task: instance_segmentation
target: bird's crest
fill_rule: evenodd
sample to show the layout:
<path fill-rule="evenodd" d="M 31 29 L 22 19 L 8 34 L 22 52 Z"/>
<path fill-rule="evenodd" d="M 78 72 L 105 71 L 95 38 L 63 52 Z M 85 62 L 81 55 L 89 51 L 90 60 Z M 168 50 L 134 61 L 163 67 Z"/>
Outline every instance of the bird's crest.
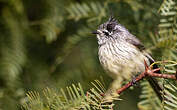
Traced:
<path fill-rule="evenodd" d="M 117 22 L 117 21 L 114 17 L 112 13 L 111 16 L 109 18 L 108 22 Z"/>

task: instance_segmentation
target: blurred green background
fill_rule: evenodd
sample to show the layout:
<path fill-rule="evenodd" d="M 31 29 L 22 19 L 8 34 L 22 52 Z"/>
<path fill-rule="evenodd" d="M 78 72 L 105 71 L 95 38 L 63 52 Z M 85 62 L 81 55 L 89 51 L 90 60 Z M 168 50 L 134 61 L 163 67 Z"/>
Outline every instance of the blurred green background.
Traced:
<path fill-rule="evenodd" d="M 118 22 L 125 26 L 128 30 L 142 41 L 147 49 L 153 46 L 150 34 L 158 32 L 159 17 L 158 13 L 162 0 L 0 0 L 0 110 L 15 110 L 20 109 L 21 105 L 25 102 L 25 94 L 29 91 L 33 90 L 40 91 L 47 87 L 52 88 L 65 88 L 73 83 L 76 84 L 80 82 L 85 90 L 89 89 L 91 81 L 102 78 L 106 84 L 107 88 L 112 80 L 104 71 L 100 65 L 97 54 L 98 46 L 96 36 L 91 34 L 91 32 L 108 19 L 111 13 L 113 13 Z M 140 89 L 139 85 L 134 91 L 128 90 L 120 97 L 125 99 L 118 104 L 119 110 L 137 110 L 137 103 L 139 100 Z M 149 50 L 154 58 L 157 60 L 161 60 L 161 49 L 154 49 L 153 51 Z"/>

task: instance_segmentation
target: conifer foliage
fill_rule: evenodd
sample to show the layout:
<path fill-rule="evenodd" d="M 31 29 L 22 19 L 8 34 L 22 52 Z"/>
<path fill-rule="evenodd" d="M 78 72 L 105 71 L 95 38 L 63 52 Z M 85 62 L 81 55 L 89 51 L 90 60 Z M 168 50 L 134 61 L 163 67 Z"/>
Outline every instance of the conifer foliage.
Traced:
<path fill-rule="evenodd" d="M 147 49 L 157 61 L 156 63 L 162 68 L 162 74 L 166 73 L 175 74 L 177 66 L 177 4 L 176 0 L 92 0 L 9 0 L 0 0 L 0 110 L 17 110 L 21 109 L 28 110 L 98 110 L 117 109 L 123 110 L 127 109 L 136 110 L 139 108 L 141 110 L 177 110 L 177 92 L 176 81 L 165 79 L 158 79 L 163 87 L 163 102 L 159 101 L 148 82 L 144 80 L 140 82 L 141 89 L 141 94 L 138 93 L 140 100 L 133 101 L 136 103 L 133 108 L 131 104 L 130 105 L 131 97 L 126 99 L 118 95 L 112 99 L 114 101 L 110 103 L 104 103 L 104 94 L 112 80 L 104 73 L 104 71 L 98 61 L 97 51 L 98 47 L 96 37 L 90 33 L 96 29 L 99 25 L 107 20 L 111 14 L 114 14 L 115 18 L 133 34 L 137 36 L 143 43 Z M 118 106 L 121 98 L 126 101 L 126 107 Z M 101 79 L 99 81 L 94 79 Z M 136 99 L 139 97 L 132 97 Z"/>

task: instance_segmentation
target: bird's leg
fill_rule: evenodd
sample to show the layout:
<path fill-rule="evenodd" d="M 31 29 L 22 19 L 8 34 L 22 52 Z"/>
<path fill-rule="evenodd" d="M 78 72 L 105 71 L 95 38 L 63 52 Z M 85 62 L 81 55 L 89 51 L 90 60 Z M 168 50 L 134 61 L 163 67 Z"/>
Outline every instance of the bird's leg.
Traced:
<path fill-rule="evenodd" d="M 134 86 L 138 86 L 138 82 L 136 80 L 139 75 L 137 74 L 136 76 L 135 74 L 132 78 L 131 85 Z"/>
<path fill-rule="evenodd" d="M 134 87 L 134 85 L 137 86 L 138 84 L 136 81 L 136 76 L 133 76 L 131 83 Z"/>
<path fill-rule="evenodd" d="M 121 86 L 123 79 L 121 77 L 117 77 L 119 78 L 114 79 L 110 86 L 106 92 L 104 96 L 105 103 L 106 102 L 111 102 L 111 101 L 116 99 L 119 95 L 120 94 L 117 94 L 116 90 L 122 87 Z"/>

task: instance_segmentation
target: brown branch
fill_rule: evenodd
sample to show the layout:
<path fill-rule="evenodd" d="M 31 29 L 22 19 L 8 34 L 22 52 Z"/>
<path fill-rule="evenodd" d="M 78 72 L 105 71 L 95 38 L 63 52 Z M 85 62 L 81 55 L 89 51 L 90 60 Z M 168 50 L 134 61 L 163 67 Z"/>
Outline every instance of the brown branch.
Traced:
<path fill-rule="evenodd" d="M 134 82 L 132 82 L 132 81 L 125 85 L 119 89 L 117 91 L 118 94 L 122 93 L 122 92 L 135 84 L 132 83 L 136 83 L 143 79 L 145 76 L 146 78 L 146 75 L 144 71 L 143 73 L 142 73 L 138 76 L 136 78 Z"/>
<path fill-rule="evenodd" d="M 165 74 L 153 73 L 152 72 L 148 73 L 148 76 L 155 77 L 157 77 L 167 79 L 172 79 L 177 80 L 176 76 L 174 75 L 169 74 Z"/>
<path fill-rule="evenodd" d="M 132 83 L 132 81 L 128 83 L 119 89 L 117 91 L 118 94 L 120 94 L 124 91 L 130 87 L 134 85 L 134 83 L 136 83 L 143 79 L 144 78 L 148 76 L 155 77 L 163 78 L 168 79 L 173 79 L 177 81 L 177 71 L 176 69 L 176 74 L 174 75 L 168 74 L 164 74 L 154 73 L 159 70 L 160 70 L 160 68 L 154 69 L 153 70 L 149 67 L 148 66 L 146 62 L 144 62 L 145 64 L 145 72 L 142 73 L 138 76 L 136 78 Z"/>

